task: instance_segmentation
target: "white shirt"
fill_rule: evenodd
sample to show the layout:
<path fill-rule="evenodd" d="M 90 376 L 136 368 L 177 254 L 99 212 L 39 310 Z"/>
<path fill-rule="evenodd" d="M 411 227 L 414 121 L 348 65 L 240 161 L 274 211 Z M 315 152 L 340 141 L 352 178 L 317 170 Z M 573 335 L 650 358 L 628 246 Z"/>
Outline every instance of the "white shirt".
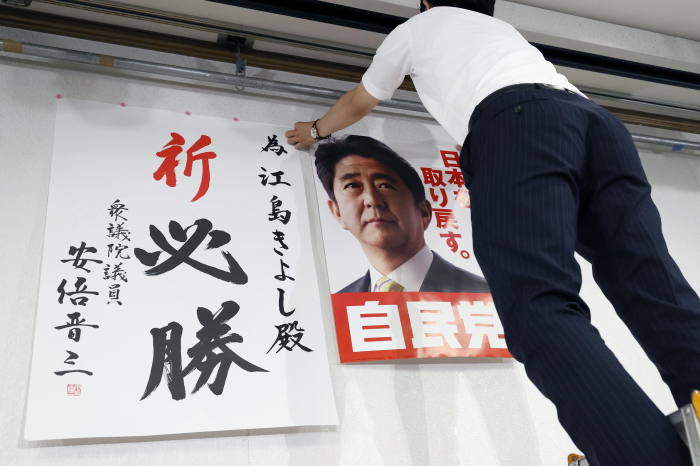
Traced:
<path fill-rule="evenodd" d="M 433 252 L 426 244 L 417 254 L 386 276 L 404 287 L 404 292 L 418 292 L 428 272 L 433 260 Z M 370 274 L 370 287 L 369 292 L 377 292 L 376 285 L 378 280 L 385 276 L 378 271 L 370 264 L 369 268 Z"/>
<path fill-rule="evenodd" d="M 532 83 L 550 84 L 580 93 L 563 75 L 557 73 L 553 65 L 514 28 L 509 24 L 489 16 L 461 8 L 447 7 L 434 7 L 429 10 L 412 17 L 389 34 L 377 51 L 370 67 L 361 79 L 368 92 L 378 100 L 390 99 L 398 86 L 403 82 L 405 75 L 410 74 L 420 98 L 426 108 L 460 145 L 467 136 L 469 119 L 475 108 L 485 97 L 501 88 L 515 84 Z"/>

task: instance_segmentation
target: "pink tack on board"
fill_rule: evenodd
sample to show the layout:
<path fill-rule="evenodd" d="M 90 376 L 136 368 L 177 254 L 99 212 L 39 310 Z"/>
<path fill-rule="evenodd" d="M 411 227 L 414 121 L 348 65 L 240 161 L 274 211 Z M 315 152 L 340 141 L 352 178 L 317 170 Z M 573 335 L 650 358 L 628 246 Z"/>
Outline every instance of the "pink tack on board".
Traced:
<path fill-rule="evenodd" d="M 55 97 L 58 99 L 62 99 L 64 97 L 60 94 L 57 94 Z"/>
<path fill-rule="evenodd" d="M 237 118 L 233 118 L 234 121 L 237 122 L 240 120 Z"/>
<path fill-rule="evenodd" d="M 126 103 L 123 102 L 119 104 L 121 107 L 126 107 Z"/>
<path fill-rule="evenodd" d="M 188 111 L 187 111 L 184 113 L 188 116 L 189 116 L 192 114 Z"/>

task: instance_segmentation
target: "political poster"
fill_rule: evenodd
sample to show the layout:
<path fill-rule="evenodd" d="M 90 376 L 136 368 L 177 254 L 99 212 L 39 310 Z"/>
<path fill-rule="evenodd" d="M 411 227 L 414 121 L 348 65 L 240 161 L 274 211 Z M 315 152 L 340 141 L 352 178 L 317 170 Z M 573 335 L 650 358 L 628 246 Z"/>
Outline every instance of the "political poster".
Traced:
<path fill-rule="evenodd" d="M 385 142 L 366 136 L 350 135 L 321 142 L 315 150 L 315 166 L 324 248 L 332 296 L 333 309 L 341 362 L 436 357 L 510 357 L 488 285 L 482 275 L 472 249 L 469 194 L 459 167 L 459 153 L 453 148 Z"/>
<path fill-rule="evenodd" d="M 64 99 L 58 105 L 25 433 L 26 440 L 146 436 L 245 429 L 338 424 L 331 385 L 300 157 L 309 157 L 285 144 L 284 127 L 156 110 Z"/>

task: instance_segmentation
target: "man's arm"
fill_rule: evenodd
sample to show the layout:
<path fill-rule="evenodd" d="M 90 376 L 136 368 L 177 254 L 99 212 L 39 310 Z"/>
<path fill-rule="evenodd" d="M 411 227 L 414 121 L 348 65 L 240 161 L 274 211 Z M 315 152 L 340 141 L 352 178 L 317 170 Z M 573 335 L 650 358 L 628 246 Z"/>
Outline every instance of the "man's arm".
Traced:
<path fill-rule="evenodd" d="M 341 130 L 355 123 L 363 118 L 370 113 L 380 100 L 373 97 L 365 88 L 361 81 L 358 86 L 341 97 L 332 107 L 325 116 L 318 120 L 316 126 L 319 136 L 326 136 Z M 318 141 L 311 136 L 311 128 L 314 122 L 298 122 L 294 125 L 294 129 L 289 131 L 285 134 L 288 139 L 288 144 L 292 145 L 297 149 L 301 149 Z"/>

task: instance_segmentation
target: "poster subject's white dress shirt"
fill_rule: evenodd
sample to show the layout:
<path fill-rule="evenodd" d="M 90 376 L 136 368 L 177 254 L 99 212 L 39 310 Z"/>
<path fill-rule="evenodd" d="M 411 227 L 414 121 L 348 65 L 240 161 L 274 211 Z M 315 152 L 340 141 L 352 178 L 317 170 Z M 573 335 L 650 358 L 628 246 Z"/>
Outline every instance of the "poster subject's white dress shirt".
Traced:
<path fill-rule="evenodd" d="M 557 73 L 553 65 L 509 24 L 483 14 L 460 8 L 446 7 L 434 7 L 409 19 L 389 34 L 377 51 L 372 63 L 362 79 L 365 88 L 376 99 L 385 100 L 390 98 L 409 73 L 425 107 L 460 145 L 466 138 L 470 116 L 480 101 L 497 90 L 515 84 L 534 83 L 549 84 L 580 93 L 563 75 Z"/>
<path fill-rule="evenodd" d="M 408 292 L 418 292 L 428 272 L 433 260 L 433 253 L 427 244 L 419 252 L 406 262 L 386 276 L 404 287 L 403 291 Z M 374 292 L 378 291 L 377 284 L 380 278 L 385 277 L 370 264 L 369 269 L 371 282 L 369 292 Z"/>

